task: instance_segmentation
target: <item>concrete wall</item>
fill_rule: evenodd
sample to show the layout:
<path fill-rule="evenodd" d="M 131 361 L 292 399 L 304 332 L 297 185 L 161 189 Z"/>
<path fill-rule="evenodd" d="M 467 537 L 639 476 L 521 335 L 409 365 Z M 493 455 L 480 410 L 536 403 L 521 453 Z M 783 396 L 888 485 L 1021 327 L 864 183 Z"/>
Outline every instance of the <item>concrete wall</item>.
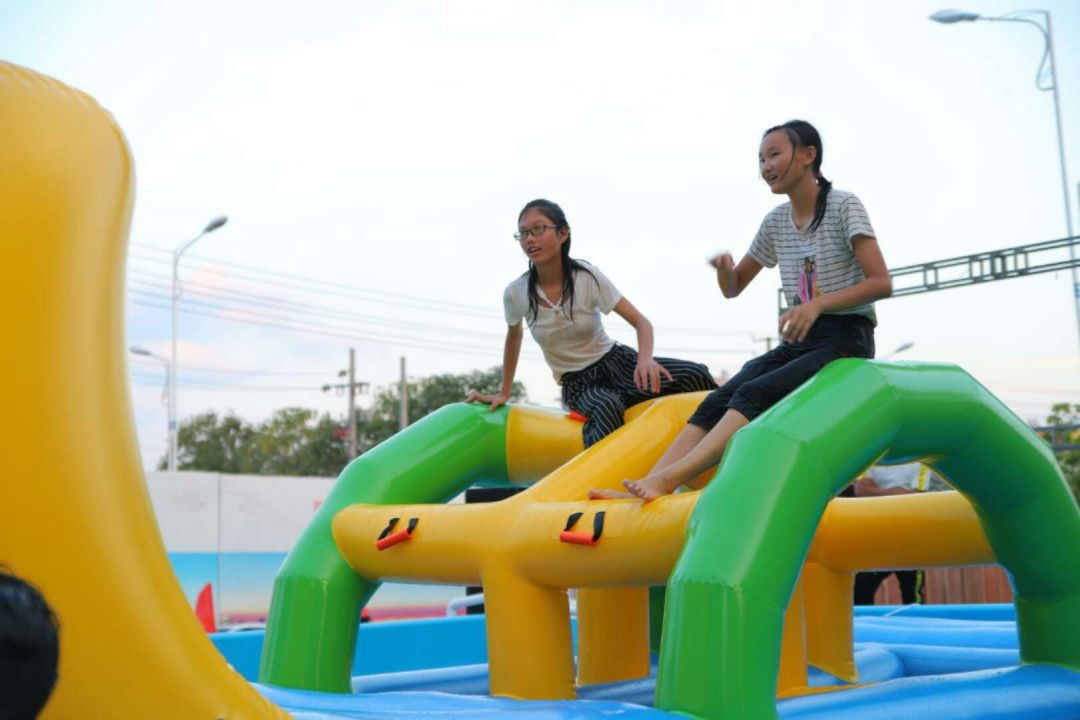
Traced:
<path fill-rule="evenodd" d="M 334 484 L 336 478 L 238 475 L 198 472 L 178 472 L 174 478 L 166 471 L 146 472 L 151 500 L 173 569 L 191 605 L 204 587 L 211 585 L 219 624 L 263 621 L 267 615 L 276 572 Z M 460 587 L 384 584 L 368 604 L 373 617 L 407 617 L 441 612 L 447 602 L 465 591 Z"/>
<path fill-rule="evenodd" d="M 173 479 L 167 471 L 147 472 L 146 477 L 158 523 L 168 551 L 189 553 L 210 552 L 288 552 L 311 520 L 319 506 L 334 484 L 335 478 L 240 475 L 197 472 L 177 472 Z"/>

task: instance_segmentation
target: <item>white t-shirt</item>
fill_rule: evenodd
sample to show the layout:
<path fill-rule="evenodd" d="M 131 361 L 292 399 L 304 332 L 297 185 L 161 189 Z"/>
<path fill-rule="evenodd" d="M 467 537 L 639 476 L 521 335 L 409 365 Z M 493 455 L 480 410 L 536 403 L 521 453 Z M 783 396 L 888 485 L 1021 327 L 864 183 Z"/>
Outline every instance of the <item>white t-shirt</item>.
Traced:
<path fill-rule="evenodd" d="M 932 470 L 921 462 L 890 466 L 876 465 L 871 467 L 866 473 L 879 487 L 889 489 L 903 489 L 915 491 L 933 491 L 949 489 L 948 485 Z"/>
<path fill-rule="evenodd" d="M 601 313 L 609 314 L 622 296 L 608 278 L 591 264 L 581 262 L 593 274 L 580 270 L 574 271 L 574 291 L 573 320 L 570 316 L 570 309 L 561 302 L 554 308 L 546 307 L 542 301 L 538 303 L 537 318 L 530 328 L 531 334 L 542 350 L 545 360 L 551 368 L 556 382 L 560 382 L 563 373 L 584 369 L 604 356 L 615 344 L 606 334 L 601 319 Z M 525 318 L 529 307 L 527 287 L 528 280 L 527 273 L 513 281 L 505 290 L 503 299 L 506 323 L 515 327 Z"/>
<path fill-rule="evenodd" d="M 750 247 L 749 255 L 765 267 L 780 265 L 781 279 L 788 307 L 808 302 L 819 295 L 845 289 L 864 279 L 864 274 L 853 252 L 852 239 L 858 235 L 876 237 L 865 209 L 857 196 L 849 192 L 832 189 L 827 196 L 825 213 L 820 224 L 812 231 L 797 229 L 791 216 L 791 202 L 778 206 L 768 213 Z M 877 325 L 873 302 L 839 311 L 834 314 L 857 314 L 866 316 Z"/>

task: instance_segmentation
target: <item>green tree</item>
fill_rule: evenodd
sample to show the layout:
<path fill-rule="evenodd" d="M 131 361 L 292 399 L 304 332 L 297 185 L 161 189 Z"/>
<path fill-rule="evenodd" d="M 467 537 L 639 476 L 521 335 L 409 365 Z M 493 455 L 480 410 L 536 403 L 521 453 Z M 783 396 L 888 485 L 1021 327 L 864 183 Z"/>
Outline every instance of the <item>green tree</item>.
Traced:
<path fill-rule="evenodd" d="M 254 426 L 231 413 L 221 417 L 211 410 L 181 422 L 178 435 L 178 469 L 245 474 L 337 476 L 348 462 L 347 430 L 327 414 L 299 407 L 277 409 L 270 418 Z M 493 394 L 501 383 L 501 368 L 496 367 L 489 370 L 431 376 L 408 384 L 410 424 L 448 403 L 461 401 L 470 389 Z M 357 414 L 358 450 L 363 452 L 393 435 L 398 429 L 399 390 L 396 385 L 378 393 L 372 410 Z M 514 382 L 510 400 L 519 401 L 526 398 L 524 384 Z M 158 464 L 159 470 L 167 467 L 167 457 L 163 457 Z"/>
<path fill-rule="evenodd" d="M 1080 500 L 1080 450 L 1068 450 L 1056 453 L 1057 460 L 1075 496 Z M 1067 426 L 1080 424 L 1080 404 L 1058 403 L 1053 405 L 1046 421 L 1047 426 Z M 1046 439 L 1054 446 L 1080 444 L 1080 431 L 1073 429 L 1062 429 L 1051 432 Z"/>
<path fill-rule="evenodd" d="M 348 460 L 346 443 L 339 431 L 340 425 L 325 414 L 320 415 L 316 410 L 292 407 L 278 410 L 271 417 L 256 427 L 251 455 L 250 472 L 255 474 L 288 475 L 336 476 L 344 467 Z"/>
<path fill-rule="evenodd" d="M 487 394 L 493 394 L 498 391 L 502 381 L 502 368 L 497 366 L 486 370 L 476 370 L 462 374 L 443 374 L 432 376 L 408 383 L 408 416 L 410 425 L 447 404 L 462 401 L 470 389 L 474 389 Z M 396 433 L 399 427 L 400 390 L 397 384 L 381 390 L 377 395 L 372 409 L 358 417 L 358 435 L 363 452 Z M 524 384 L 514 381 L 510 397 L 511 401 L 524 401 L 527 396 Z"/>
<path fill-rule="evenodd" d="M 317 411 L 294 407 L 277 410 L 267 421 L 253 425 L 230 413 L 222 417 L 211 411 L 193 417 L 181 423 L 179 430 L 177 467 L 182 470 L 191 470 L 245 474 L 336 476 L 347 463 L 347 450 L 344 428 L 327 414 L 318 415 Z M 158 463 L 159 470 L 167 467 L 167 456 Z"/>
<path fill-rule="evenodd" d="M 178 432 L 177 468 L 184 470 L 199 470 L 238 473 L 248 472 L 250 447 L 255 430 L 249 423 L 231 413 L 220 418 L 213 410 L 195 416 L 181 423 Z M 158 469 L 165 469 L 167 465 L 167 455 L 158 462 Z"/>

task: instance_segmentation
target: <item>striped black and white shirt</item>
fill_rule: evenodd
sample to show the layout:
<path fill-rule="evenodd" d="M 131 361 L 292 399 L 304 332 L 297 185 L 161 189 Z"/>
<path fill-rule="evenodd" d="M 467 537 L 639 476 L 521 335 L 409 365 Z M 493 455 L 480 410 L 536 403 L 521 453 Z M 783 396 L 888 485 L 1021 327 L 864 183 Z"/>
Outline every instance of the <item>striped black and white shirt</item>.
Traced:
<path fill-rule="evenodd" d="M 792 218 L 790 201 L 778 206 L 767 214 L 749 250 L 749 255 L 762 265 L 771 268 L 779 264 L 784 293 L 789 307 L 809 301 L 819 295 L 844 289 L 863 280 L 865 276 L 853 252 L 852 239 L 859 235 L 876 237 L 867 213 L 858 197 L 849 192 L 833 189 L 828 194 L 825 214 L 820 224 L 812 231 L 798 231 Z M 858 314 L 866 316 L 876 325 L 876 317 L 873 302 L 837 311 L 831 314 Z"/>

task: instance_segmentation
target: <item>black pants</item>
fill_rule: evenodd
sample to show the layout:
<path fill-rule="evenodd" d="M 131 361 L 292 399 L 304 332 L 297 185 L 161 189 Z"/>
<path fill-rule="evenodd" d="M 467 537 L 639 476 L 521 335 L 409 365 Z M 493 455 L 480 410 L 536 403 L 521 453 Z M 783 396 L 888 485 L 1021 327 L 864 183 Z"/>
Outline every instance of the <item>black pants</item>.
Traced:
<path fill-rule="evenodd" d="M 784 342 L 768 352 L 746 363 L 737 374 L 703 401 L 689 422 L 710 431 L 728 409 L 735 409 L 751 421 L 788 395 L 833 360 L 848 357 L 873 358 L 875 353 L 873 324 L 865 317 L 858 315 L 822 315 L 817 320 L 804 341 L 798 343 Z"/>
<path fill-rule="evenodd" d="M 671 374 L 672 380 L 661 377 L 660 392 L 656 394 L 635 387 L 634 374 L 639 354 L 631 348 L 617 343 L 604 357 L 583 370 L 565 373 L 561 378 L 563 403 L 570 409 L 578 412 L 587 418 L 583 431 L 585 448 L 589 447 L 623 425 L 625 408 L 659 396 L 713 389 L 718 386 L 704 364 L 677 359 L 658 357 L 653 359 Z"/>
<path fill-rule="evenodd" d="M 873 605 L 876 591 L 889 575 L 895 572 L 901 591 L 902 603 L 906 605 L 922 603 L 924 591 L 922 571 L 914 570 L 898 570 L 894 571 L 883 571 L 861 572 L 856 574 L 854 589 L 854 605 Z"/>

